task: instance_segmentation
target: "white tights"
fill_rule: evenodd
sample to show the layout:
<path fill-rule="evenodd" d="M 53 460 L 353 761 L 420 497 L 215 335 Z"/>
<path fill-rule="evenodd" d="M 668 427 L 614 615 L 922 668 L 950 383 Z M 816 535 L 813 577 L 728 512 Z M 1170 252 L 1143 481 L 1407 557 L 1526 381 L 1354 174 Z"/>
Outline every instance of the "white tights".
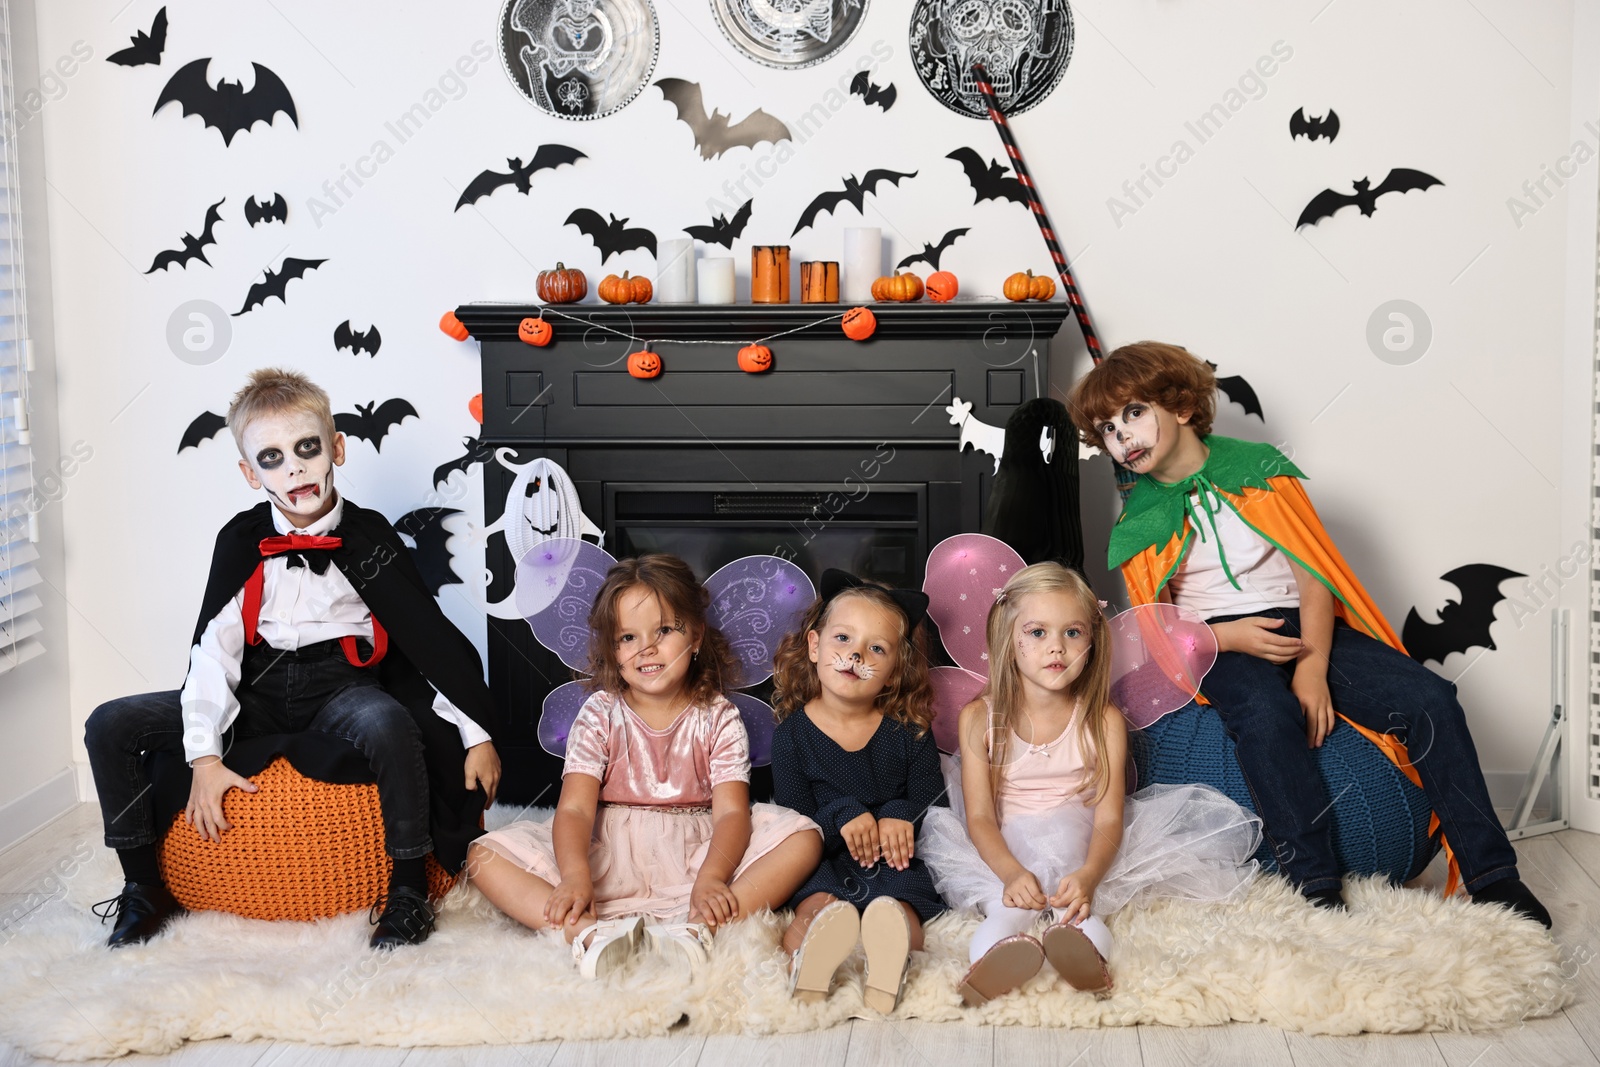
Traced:
<path fill-rule="evenodd" d="M 1041 913 L 1037 911 L 1007 907 L 999 897 L 984 904 L 982 909 L 986 917 L 974 935 L 969 950 L 970 961 L 975 963 L 997 943 L 1007 937 L 1026 932 L 1031 928 Z M 1078 928 L 1087 936 L 1103 959 L 1109 959 L 1112 945 L 1112 935 L 1103 921 L 1094 915 L 1078 924 Z M 1050 909 L 1051 920 L 1060 921 L 1059 909 Z"/>

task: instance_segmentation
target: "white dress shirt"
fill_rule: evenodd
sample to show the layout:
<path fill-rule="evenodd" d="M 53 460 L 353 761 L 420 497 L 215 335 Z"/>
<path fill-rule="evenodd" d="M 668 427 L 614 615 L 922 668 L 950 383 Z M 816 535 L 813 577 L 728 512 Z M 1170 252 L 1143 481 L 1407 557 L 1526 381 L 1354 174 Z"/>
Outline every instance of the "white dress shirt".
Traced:
<path fill-rule="evenodd" d="M 373 641 L 372 614 L 337 566 L 330 564 L 321 576 L 307 566 L 289 567 L 285 555 L 264 559 L 262 599 L 257 632 L 260 639 L 275 649 L 292 651 L 313 644 L 350 635 Z M 242 588 L 209 623 L 192 651 L 189 674 L 182 693 L 185 754 L 190 763 L 204 755 L 222 755 L 221 736 L 241 710 L 235 691 L 240 681 L 245 638 Z M 432 710 L 457 728 L 465 748 L 490 740 L 489 733 L 437 691 Z M 274 526 L 279 534 L 325 535 L 339 524 L 344 503 L 340 496 L 329 513 L 305 528 L 294 528 L 276 507 L 271 510 Z"/>
<path fill-rule="evenodd" d="M 1195 610 L 1202 619 L 1271 609 L 1299 607 L 1298 585 L 1286 556 L 1246 525 L 1230 504 L 1208 488 L 1206 502 L 1215 524 L 1206 522 L 1197 492 L 1189 494 L 1195 530 L 1186 557 L 1169 582 L 1174 604 Z M 1223 566 L 1223 556 L 1238 586 L 1230 582 Z"/>

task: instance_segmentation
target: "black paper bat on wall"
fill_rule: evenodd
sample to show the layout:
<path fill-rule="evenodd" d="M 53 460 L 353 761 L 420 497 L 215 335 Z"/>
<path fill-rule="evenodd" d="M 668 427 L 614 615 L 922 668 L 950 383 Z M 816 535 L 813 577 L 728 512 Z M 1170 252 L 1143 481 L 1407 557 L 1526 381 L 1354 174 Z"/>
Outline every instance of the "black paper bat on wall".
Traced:
<path fill-rule="evenodd" d="M 705 109 L 700 84 L 676 78 L 664 78 L 654 84 L 662 90 L 665 99 L 675 107 L 678 119 L 688 125 L 693 132 L 697 147 L 704 160 L 716 158 L 733 147 L 754 147 L 761 143 L 793 139 L 790 131 L 782 121 L 759 109 L 755 110 L 737 124 L 730 125 L 731 115 L 726 115 L 715 109 L 708 115 Z"/>
<path fill-rule="evenodd" d="M 226 417 L 207 410 L 203 412 L 193 420 L 184 431 L 177 451 L 180 455 L 184 449 L 192 447 L 197 448 L 204 441 L 212 439 L 221 431 L 227 427 Z"/>
<path fill-rule="evenodd" d="M 897 90 L 893 83 L 881 88 L 871 82 L 867 71 L 863 70 L 856 74 L 850 85 L 850 93 L 861 96 L 867 105 L 877 104 L 886 113 L 893 105 L 897 97 Z"/>
<path fill-rule="evenodd" d="M 202 234 L 197 237 L 186 232 L 182 238 L 182 249 L 161 251 L 155 256 L 151 266 L 145 273 L 149 274 L 158 269 L 168 269 L 173 263 L 186 268 L 190 261 L 196 259 L 210 266 L 204 251 L 205 246 L 215 244 L 214 227 L 222 219 L 218 210 L 225 198 L 208 207 L 203 224 Z"/>
<path fill-rule="evenodd" d="M 486 444 L 479 438 L 462 438 L 466 452 L 463 456 L 436 467 L 433 473 L 433 483 L 436 488 L 446 483 L 453 472 L 467 470 L 473 465 L 487 462 L 495 458 L 495 446 Z"/>
<path fill-rule="evenodd" d="M 1029 205 L 1029 198 L 1019 179 L 1008 175 L 1008 168 L 996 161 L 987 161 L 974 150 L 968 147 L 962 147 L 950 153 L 945 157 L 959 161 L 975 193 L 974 204 L 986 199 L 995 200 L 1010 200 L 1025 206 Z"/>
<path fill-rule="evenodd" d="M 859 211 L 863 210 L 865 198 L 869 193 L 875 195 L 877 185 L 885 180 L 897 186 L 901 180 L 915 177 L 917 172 L 903 173 L 885 169 L 867 170 L 865 177 L 859 180 L 852 174 L 843 179 L 844 190 L 826 192 L 813 199 L 803 212 L 791 236 L 812 225 L 820 214 L 832 212 L 843 203 L 849 203 Z"/>
<path fill-rule="evenodd" d="M 647 229 L 626 227 L 627 219 L 610 215 L 609 223 L 592 209 L 580 208 L 573 211 L 566 220 L 565 225 L 574 225 L 583 233 L 591 238 L 602 255 L 602 262 L 614 255 L 640 248 L 646 248 L 655 256 L 657 246 L 655 234 Z"/>
<path fill-rule="evenodd" d="M 253 196 L 249 197 L 243 207 L 247 223 L 254 229 L 258 224 L 275 222 L 286 223 L 288 206 L 282 193 L 277 193 L 263 205 Z"/>
<path fill-rule="evenodd" d="M 1368 178 L 1357 179 L 1353 184 L 1354 194 L 1345 194 L 1327 189 L 1316 195 L 1306 206 L 1295 225 L 1296 229 L 1315 224 L 1348 206 L 1357 206 L 1363 216 L 1370 216 L 1374 213 L 1378 197 L 1389 193 L 1428 189 L 1435 185 L 1442 186 L 1443 182 L 1427 173 L 1408 168 L 1394 168 L 1377 187 L 1372 187 Z"/>
<path fill-rule="evenodd" d="M 585 153 L 569 146 L 558 144 L 546 144 L 539 147 L 530 161 L 525 166 L 519 157 L 507 158 L 508 173 L 484 169 L 466 186 L 455 206 L 456 212 L 509 184 L 525 196 L 529 193 L 534 174 L 543 169 L 553 169 L 561 165 L 575 163 L 578 159 L 587 158 Z"/>
<path fill-rule="evenodd" d="M 255 83 L 247 93 L 240 82 L 231 82 L 222 78 L 214 88 L 208 81 L 207 74 L 210 57 L 195 60 L 179 69 L 163 88 L 152 114 L 156 114 L 167 104 L 176 102 L 181 105 L 183 116 L 200 115 L 205 126 L 218 128 L 226 146 L 240 132 L 247 131 L 257 122 L 272 124 L 278 112 L 286 113 L 297 128 L 298 120 L 294 103 L 286 86 L 274 72 L 258 63 L 254 63 Z"/>
<path fill-rule="evenodd" d="M 940 270 L 940 259 L 944 250 L 948 249 L 959 238 L 969 232 L 969 228 L 958 228 L 946 232 L 937 245 L 924 244 L 922 251 L 906 257 L 897 264 L 896 269 L 903 270 L 914 262 L 921 261 L 928 263 L 934 271 Z"/>
<path fill-rule="evenodd" d="M 736 210 L 731 221 L 725 216 L 716 216 L 709 225 L 686 226 L 683 231 L 692 237 L 710 244 L 719 244 L 731 250 L 732 242 L 742 235 L 751 215 L 753 199 L 749 199 Z"/>
<path fill-rule="evenodd" d="M 407 417 L 420 417 L 413 406 L 403 398 L 393 398 L 379 404 L 375 402 L 364 405 L 357 403 L 355 413 L 342 412 L 334 414 L 335 428 L 347 436 L 366 440 L 373 444 L 375 450 L 381 452 L 381 443 L 393 426 L 400 424 Z"/>
<path fill-rule="evenodd" d="M 1289 127 L 1292 139 L 1303 136 L 1312 141 L 1323 139 L 1333 141 L 1339 133 L 1340 124 L 1338 114 L 1330 108 L 1326 115 L 1320 118 L 1313 117 L 1309 119 L 1305 116 L 1303 108 L 1299 108 L 1290 118 Z"/>
<path fill-rule="evenodd" d="M 267 299 L 275 297 L 286 304 L 286 290 L 289 282 L 298 279 L 327 261 L 326 259 L 310 260 L 285 258 L 277 272 L 266 270 L 262 281 L 253 284 L 248 291 L 243 307 L 232 315 L 237 317 L 265 303 Z"/>
<path fill-rule="evenodd" d="M 348 349 L 352 355 L 358 355 L 364 352 L 371 357 L 376 355 L 382 343 L 382 339 L 378 328 L 374 325 L 364 332 L 353 331 L 350 320 L 346 319 L 336 327 L 334 333 L 334 342 L 336 349 L 343 350 Z"/>
<path fill-rule="evenodd" d="M 1495 565 L 1479 563 L 1464 565 L 1442 575 L 1442 579 L 1455 585 L 1462 593 L 1461 601 L 1448 600 L 1438 613 L 1439 623 L 1425 622 L 1414 607 L 1409 611 L 1402 630 L 1402 641 L 1412 658 L 1420 662 L 1434 661 L 1442 664 L 1451 652 L 1465 652 L 1475 646 L 1496 649 L 1491 632 L 1496 607 L 1505 597 L 1498 587 L 1504 580 L 1525 575 Z"/>
<path fill-rule="evenodd" d="M 122 66 L 159 65 L 164 51 L 168 25 L 166 6 L 157 12 L 148 34 L 139 30 L 130 40 L 131 46 L 112 53 L 106 57 L 108 62 Z"/>
<path fill-rule="evenodd" d="M 1226 399 L 1241 406 L 1247 415 L 1254 415 L 1264 421 L 1264 414 L 1258 397 L 1253 387 L 1241 376 L 1228 376 L 1215 378 L 1217 390 L 1223 394 Z M 1217 365 L 1207 360 L 1206 364 L 1215 372 Z"/>
<path fill-rule="evenodd" d="M 410 548 L 413 560 L 431 595 L 437 596 L 444 584 L 461 584 L 461 580 L 450 567 L 451 555 L 448 548 L 449 534 L 443 526 L 444 520 L 452 516 L 462 514 L 461 510 L 442 507 L 423 507 L 409 512 L 394 523 L 397 532 L 415 543 Z"/>

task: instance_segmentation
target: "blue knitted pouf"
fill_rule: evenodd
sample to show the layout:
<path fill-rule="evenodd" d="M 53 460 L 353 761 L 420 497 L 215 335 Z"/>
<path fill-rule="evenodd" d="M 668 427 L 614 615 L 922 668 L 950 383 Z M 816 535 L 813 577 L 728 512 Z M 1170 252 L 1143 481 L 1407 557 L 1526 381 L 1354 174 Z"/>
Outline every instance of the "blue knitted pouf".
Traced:
<path fill-rule="evenodd" d="M 1332 801 L 1332 845 L 1343 872 L 1362 875 L 1383 874 L 1393 882 L 1409 881 L 1423 871 L 1439 848 L 1426 835 L 1431 809 L 1424 791 L 1413 783 L 1373 744 L 1341 719 L 1314 755 L 1326 794 Z M 1137 785 L 1202 783 L 1214 787 L 1251 812 L 1256 811 L 1235 757 L 1235 746 L 1214 708 L 1193 703 L 1142 730 L 1129 732 L 1129 747 L 1138 775 Z M 1256 856 L 1266 870 L 1277 871 L 1276 862 L 1265 839 Z"/>

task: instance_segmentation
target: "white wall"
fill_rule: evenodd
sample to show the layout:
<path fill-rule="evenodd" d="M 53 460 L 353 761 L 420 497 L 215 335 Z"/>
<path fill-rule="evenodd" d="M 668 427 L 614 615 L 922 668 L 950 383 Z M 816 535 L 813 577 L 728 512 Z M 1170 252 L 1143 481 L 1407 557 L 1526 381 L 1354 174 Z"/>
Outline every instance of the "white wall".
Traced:
<path fill-rule="evenodd" d="M 493 48 L 498 4 L 170 3 L 171 31 L 163 66 L 122 69 L 99 60 L 152 18 L 159 0 L 136 0 L 109 24 L 100 5 L 64 0 L 41 14 L 39 54 L 50 62 L 84 40 L 96 55 L 43 112 L 51 192 L 63 441 L 87 440 L 96 449 L 65 502 L 74 659 L 73 722 L 116 693 L 178 685 L 214 528 L 253 500 L 226 438 L 174 456 L 181 428 L 204 407 L 219 411 L 250 368 L 276 361 L 307 369 L 332 392 L 336 408 L 403 395 L 422 413 L 393 432 L 380 454 L 358 441 L 340 478 L 352 498 L 394 516 L 426 501 L 430 472 L 475 431 L 464 404 L 478 388 L 476 351 L 436 331 L 438 314 L 461 301 L 531 299 L 534 272 L 558 259 L 603 274 L 591 243 L 561 221 L 578 205 L 627 216 L 665 236 L 708 217 L 704 203 L 776 150 L 765 145 L 704 163 L 656 89 L 599 123 L 567 123 L 541 116 L 514 91 L 496 60 L 482 65 L 404 145 L 385 129 L 481 41 Z M 1490 562 L 1536 575 L 1572 550 L 1560 524 L 1562 500 L 1587 489 L 1566 483 L 1556 407 L 1568 328 L 1568 196 L 1594 196 L 1596 162 L 1519 225 L 1505 203 L 1581 135 L 1571 103 L 1573 5 L 1421 2 L 1077 4 L 1077 53 L 1056 94 L 1014 123 L 1105 340 L 1172 339 L 1254 383 L 1267 422 L 1226 409 L 1219 430 L 1281 443 L 1310 476 L 1308 487 L 1339 544 L 1397 628 L 1412 605 L 1435 609 L 1457 593 L 1435 576 L 1463 563 Z M 875 0 L 859 35 L 832 64 L 796 73 L 763 69 L 732 52 L 703 4 L 657 4 L 663 36 L 655 77 L 689 77 L 736 119 L 757 104 L 793 124 L 880 42 L 892 53 L 873 78 L 899 86 L 899 102 L 887 116 L 851 97 L 757 189 L 747 244 L 785 241 L 803 205 L 835 179 L 879 165 L 920 174 L 869 201 L 865 215 L 892 235 L 895 259 L 957 225 L 974 231 L 945 256 L 969 294 L 994 295 L 1010 270 L 1050 265 L 1031 219 L 1012 204 L 976 205 L 949 151 L 964 143 L 1000 155 L 991 127 L 950 114 L 922 91 L 906 55 L 906 5 Z M 1545 615 L 1517 621 L 1507 600 L 1493 629 L 1498 651 L 1450 657 L 1488 771 L 1521 773 L 1544 727 L 1549 653 Z M 196 56 L 213 56 L 212 79 L 264 62 L 288 82 L 302 120 L 240 134 L 230 149 L 196 117 L 149 113 L 167 76 Z M 163 331 L 175 305 L 202 296 L 233 311 L 264 265 L 286 255 L 330 261 L 275 302 L 235 320 L 232 348 L 212 366 L 188 366 L 167 351 Z M 1371 219 L 1346 212 L 1298 235 L 1290 224 L 1312 193 L 1399 166 L 1426 170 L 1445 186 L 1383 199 Z M 590 159 L 538 177 L 531 198 L 504 189 L 473 210 L 450 211 L 459 189 L 479 171 L 550 141 L 578 146 Z M 1393 297 L 1417 302 L 1433 322 L 1432 350 L 1409 367 L 1379 362 L 1363 339 L 1369 314 Z M 211 268 L 139 273 L 226 195 Z M 1227 95 L 1275 44 L 1285 58 L 1203 145 L 1185 126 Z M 331 215 L 309 204 L 382 139 L 394 153 Z M 331 331 L 344 318 L 379 324 L 385 344 L 375 361 L 332 350 Z M 793 239 L 795 259 L 836 258 L 847 209 Z M 1122 190 L 1182 138 L 1194 155 L 1137 203 Z M 1288 115 L 1334 108 L 1344 124 L 1337 142 L 1290 140 Z M 288 227 L 246 228 L 242 200 L 278 190 L 292 203 Z M 1098 467 L 1085 506 L 1097 556 L 1116 503 Z M 1082 369 L 1081 346 L 1068 326 L 1052 379 L 1063 391 Z M 445 609 L 481 643 L 485 627 L 455 585 Z M 604 265 L 654 273 L 641 251 Z M 481 518 L 477 474 L 461 486 L 468 509 Z"/>

